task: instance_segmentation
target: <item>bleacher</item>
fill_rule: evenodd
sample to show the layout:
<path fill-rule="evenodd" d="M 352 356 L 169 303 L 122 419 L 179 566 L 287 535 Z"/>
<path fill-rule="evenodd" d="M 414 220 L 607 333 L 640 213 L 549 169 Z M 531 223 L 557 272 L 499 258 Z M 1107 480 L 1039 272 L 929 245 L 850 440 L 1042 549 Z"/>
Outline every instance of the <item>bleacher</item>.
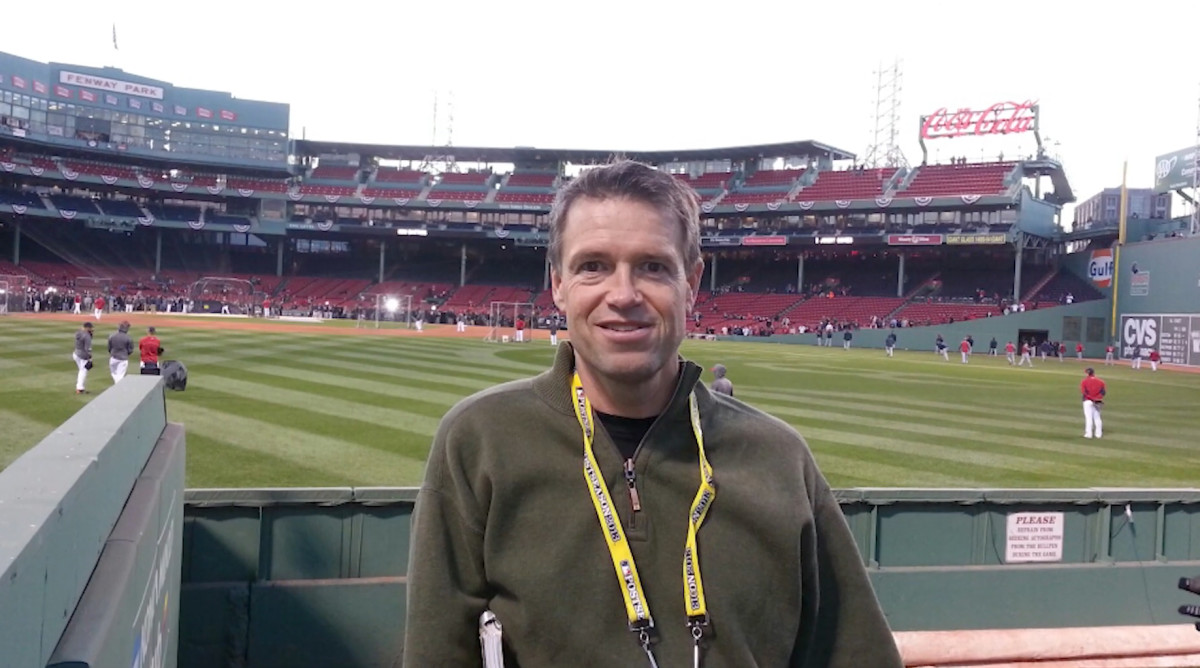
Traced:
<path fill-rule="evenodd" d="M 715 199 L 723 194 L 734 176 L 732 172 L 708 172 L 695 177 L 685 174 L 674 174 L 676 178 L 688 183 L 697 193 L 700 197 L 701 202 L 707 202 Z"/>
<path fill-rule="evenodd" d="M 423 192 L 419 189 L 407 188 L 393 188 L 365 187 L 362 191 L 363 197 L 374 197 L 403 198 L 412 199 L 417 197 Z"/>
<path fill-rule="evenodd" d="M 1002 315 L 1002 309 L 997 304 L 983 304 L 952 302 L 915 302 L 905 306 L 893 316 L 900 321 L 907 319 L 911 326 L 919 326 L 928 323 L 932 325 L 943 324 L 981 318 L 990 316 L 994 317 Z"/>
<path fill-rule="evenodd" d="M 137 218 L 145 215 L 138 204 L 130 200 L 97 200 L 96 203 L 105 215 L 130 218 Z"/>
<path fill-rule="evenodd" d="M 299 188 L 299 193 L 303 196 L 309 196 L 314 195 L 318 196 L 345 197 L 353 196 L 356 192 L 357 186 L 308 184 L 306 183 Z"/>
<path fill-rule="evenodd" d="M 424 172 L 417 170 L 379 167 L 371 181 L 376 188 L 384 189 L 395 188 L 420 191 L 425 187 L 428 175 Z"/>
<path fill-rule="evenodd" d="M 427 199 L 436 201 L 445 200 L 451 200 L 467 202 L 476 202 L 483 201 L 488 195 L 488 190 L 473 190 L 445 189 L 435 188 L 428 193 Z"/>
<path fill-rule="evenodd" d="M 808 299 L 782 314 L 790 320 L 793 327 L 802 325 L 814 330 L 824 319 L 831 319 L 840 323 L 856 323 L 863 328 L 869 326 L 873 317 L 885 318 L 904 303 L 904 299 L 899 297 L 834 296 L 833 298 L 817 295 Z"/>
<path fill-rule="evenodd" d="M 34 209 L 45 209 L 45 205 L 42 199 L 36 193 L 25 191 L 14 191 L 0 190 L 0 205 L 19 206 L 23 206 Z"/>
<path fill-rule="evenodd" d="M 1057 272 L 1054 277 L 1039 289 L 1031 301 L 1037 302 L 1039 307 L 1046 307 L 1064 304 L 1066 296 L 1070 294 L 1075 302 L 1090 301 L 1104 298 L 1103 294 L 1098 291 L 1090 282 L 1065 269 Z"/>
<path fill-rule="evenodd" d="M 74 211 L 80 214 L 97 214 L 101 213 L 94 200 L 90 198 L 76 196 L 57 194 L 50 194 L 49 198 L 52 204 L 61 211 Z"/>
<path fill-rule="evenodd" d="M 314 182 L 350 182 L 357 183 L 359 168 L 351 166 L 328 166 L 318 165 L 311 173 L 307 181 L 311 183 Z"/>
<path fill-rule="evenodd" d="M 188 222 L 200 220 L 201 210 L 195 207 L 190 207 L 177 205 L 159 204 L 148 204 L 145 208 L 149 211 L 154 218 L 160 220 L 167 220 Z"/>
<path fill-rule="evenodd" d="M 1014 169 L 1015 163 L 1001 162 L 999 163 L 974 163 L 943 165 L 925 165 L 918 168 L 908 187 L 896 194 L 900 197 L 974 195 L 992 195 L 1003 194 L 1009 186 L 1004 182 Z"/>
<path fill-rule="evenodd" d="M 863 199 L 872 199 L 882 195 L 885 188 L 896 173 L 896 168 L 879 168 L 875 169 L 855 169 L 839 171 L 820 171 L 814 183 L 801 189 L 792 199 L 799 202 L 833 201 Z"/>
<path fill-rule="evenodd" d="M 252 178 L 228 177 L 227 182 L 227 187 L 237 190 L 250 190 L 263 192 L 286 193 L 288 188 L 287 182 L 283 180 Z"/>
<path fill-rule="evenodd" d="M 180 171 L 170 181 L 177 183 L 184 183 L 193 187 L 217 187 L 219 178 L 216 174 L 196 173 L 192 173 L 184 171 Z"/>
<path fill-rule="evenodd" d="M 134 168 L 108 163 L 72 160 L 64 160 L 60 162 L 61 170 L 69 170 L 79 174 L 102 177 L 106 176 L 129 180 L 136 180 L 138 175 Z"/>
<path fill-rule="evenodd" d="M 555 196 L 554 183 L 558 176 L 555 172 L 536 171 L 528 172 L 515 172 L 508 176 L 507 180 L 495 197 L 495 201 L 499 203 L 541 205 L 549 205 L 553 203 Z"/>

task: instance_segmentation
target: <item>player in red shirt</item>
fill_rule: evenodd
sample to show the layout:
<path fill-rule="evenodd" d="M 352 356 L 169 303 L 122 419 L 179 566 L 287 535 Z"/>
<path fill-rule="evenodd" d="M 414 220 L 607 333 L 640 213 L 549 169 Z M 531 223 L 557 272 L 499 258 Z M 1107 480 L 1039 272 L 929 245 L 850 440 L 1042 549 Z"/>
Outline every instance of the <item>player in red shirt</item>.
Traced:
<path fill-rule="evenodd" d="M 143 337 L 139 342 L 140 362 L 141 375 L 160 375 L 159 361 L 159 357 L 164 351 L 158 338 L 154 327 L 149 327 L 147 336 Z"/>
<path fill-rule="evenodd" d="M 971 351 L 971 346 L 968 340 L 965 338 L 960 344 L 960 350 L 962 362 L 963 364 L 967 364 L 969 355 Z"/>
<path fill-rule="evenodd" d="M 1114 353 L 1115 349 L 1113 345 L 1109 344 L 1111 345 L 1106 346 L 1105 365 L 1108 366 L 1112 366 L 1114 363 Z"/>
<path fill-rule="evenodd" d="M 1076 355 L 1078 360 L 1083 361 L 1083 353 L 1084 349 L 1083 345 L 1080 341 L 1075 348 Z"/>
<path fill-rule="evenodd" d="M 1017 366 L 1021 366 L 1027 364 L 1032 368 L 1031 353 L 1031 349 L 1028 342 L 1024 342 L 1021 347 L 1021 359 Z"/>
<path fill-rule="evenodd" d="M 524 338 L 525 322 L 523 317 L 518 317 L 515 323 L 515 338 L 516 342 L 523 342 Z"/>
<path fill-rule="evenodd" d="M 1006 357 L 1009 365 L 1014 365 L 1016 361 L 1015 358 L 1015 353 L 1016 349 L 1014 344 L 1010 340 L 1005 347 L 1006 353 Z"/>
<path fill-rule="evenodd" d="M 1156 349 L 1152 349 L 1149 354 L 1149 360 L 1151 364 L 1152 371 L 1157 371 L 1158 365 L 1161 360 L 1160 352 Z"/>
<path fill-rule="evenodd" d="M 106 303 L 102 296 L 97 296 L 93 303 L 94 311 L 94 316 L 96 320 L 100 320 L 103 314 Z"/>
<path fill-rule="evenodd" d="M 1085 376 L 1080 385 L 1083 402 L 1083 409 L 1085 420 L 1085 427 L 1084 438 L 1101 438 L 1103 433 L 1101 413 L 1101 407 L 1106 394 L 1106 385 L 1100 378 L 1096 377 L 1093 369 L 1089 367 L 1085 371 Z"/>

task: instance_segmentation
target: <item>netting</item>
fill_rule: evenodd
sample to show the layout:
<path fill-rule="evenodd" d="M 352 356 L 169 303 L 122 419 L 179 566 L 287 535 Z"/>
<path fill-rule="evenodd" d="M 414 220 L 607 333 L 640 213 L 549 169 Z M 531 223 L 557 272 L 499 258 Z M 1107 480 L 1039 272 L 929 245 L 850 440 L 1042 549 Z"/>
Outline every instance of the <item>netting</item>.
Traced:
<path fill-rule="evenodd" d="M 112 279 L 110 278 L 91 276 L 81 276 L 75 278 L 74 282 L 76 291 L 82 294 L 103 295 L 110 295 L 112 287 Z"/>
<path fill-rule="evenodd" d="M 199 313 L 215 313 L 237 315 L 251 315 L 255 308 L 260 306 L 265 296 L 257 291 L 253 283 L 249 280 L 225 277 L 203 277 L 192 284 L 189 289 L 188 296 L 193 303 L 192 312 Z"/>
<path fill-rule="evenodd" d="M 376 294 L 372 312 L 363 316 L 373 321 L 375 328 L 396 328 L 409 329 L 412 325 L 413 315 L 412 294 Z"/>
<path fill-rule="evenodd" d="M 530 332 L 532 328 L 535 308 L 533 303 L 525 302 L 491 302 L 488 321 L 489 329 L 484 341 L 495 342 L 528 342 L 531 338 Z M 518 323 L 523 325 L 522 329 L 518 329 Z"/>
<path fill-rule="evenodd" d="M 30 285 L 28 277 L 23 275 L 0 275 L 0 315 L 25 311 L 27 289 Z"/>

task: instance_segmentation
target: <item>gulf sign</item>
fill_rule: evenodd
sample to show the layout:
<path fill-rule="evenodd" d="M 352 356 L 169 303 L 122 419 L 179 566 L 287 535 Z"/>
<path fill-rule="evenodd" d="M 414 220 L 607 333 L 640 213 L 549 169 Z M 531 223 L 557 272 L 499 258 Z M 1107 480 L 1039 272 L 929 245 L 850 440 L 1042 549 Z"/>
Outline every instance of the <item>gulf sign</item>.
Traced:
<path fill-rule="evenodd" d="M 1093 250 L 1088 267 L 1088 276 L 1096 287 L 1106 288 L 1111 286 L 1114 270 L 1114 263 L 1113 252 L 1111 249 Z"/>

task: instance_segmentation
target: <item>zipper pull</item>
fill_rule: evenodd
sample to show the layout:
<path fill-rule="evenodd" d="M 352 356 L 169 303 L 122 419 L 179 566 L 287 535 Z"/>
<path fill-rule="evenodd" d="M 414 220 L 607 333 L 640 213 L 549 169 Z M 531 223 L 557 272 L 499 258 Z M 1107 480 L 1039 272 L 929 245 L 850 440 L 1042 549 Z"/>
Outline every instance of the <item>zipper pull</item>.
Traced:
<path fill-rule="evenodd" d="M 633 511 L 640 511 L 640 501 L 636 485 L 636 476 L 633 458 L 625 460 L 624 472 L 628 487 Z"/>

